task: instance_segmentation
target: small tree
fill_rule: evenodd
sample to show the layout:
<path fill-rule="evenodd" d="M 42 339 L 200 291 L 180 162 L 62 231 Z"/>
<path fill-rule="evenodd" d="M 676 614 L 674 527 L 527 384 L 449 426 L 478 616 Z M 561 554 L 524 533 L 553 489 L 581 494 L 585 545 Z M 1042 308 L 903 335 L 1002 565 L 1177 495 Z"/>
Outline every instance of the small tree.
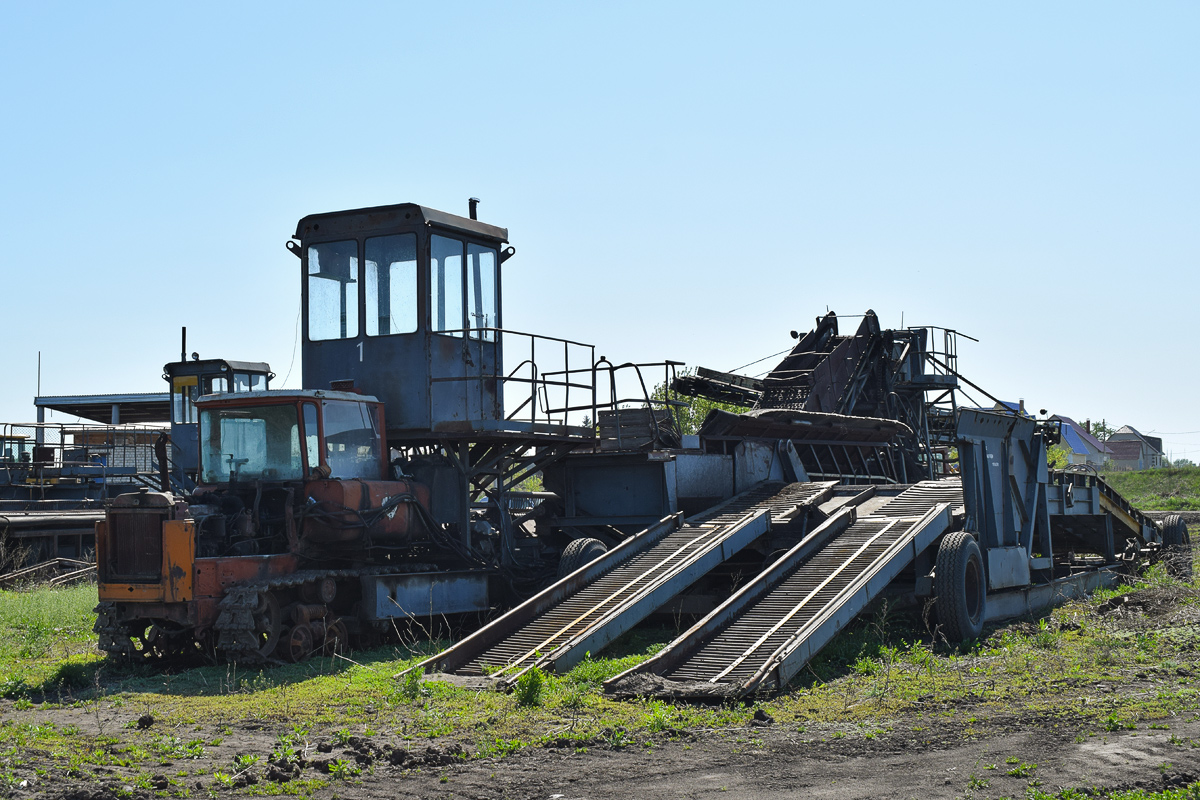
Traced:
<path fill-rule="evenodd" d="M 691 397 L 678 394 L 664 384 L 658 384 L 654 389 L 651 396 L 657 408 L 662 408 L 664 403 L 668 403 L 673 416 L 679 423 L 680 433 L 685 435 L 697 433 L 708 413 L 715 409 L 726 411 L 735 414 L 745 412 L 748 408 L 728 403 L 724 403 L 700 397 Z M 678 373 L 680 377 L 692 374 L 694 370 L 685 369 Z"/>
<path fill-rule="evenodd" d="M 1070 463 L 1070 451 L 1060 444 L 1051 445 L 1047 450 L 1047 462 L 1050 469 L 1065 469 Z"/>
<path fill-rule="evenodd" d="M 1090 423 L 1090 434 L 1103 443 L 1107 441 L 1117 430 L 1106 425 L 1106 420 L 1103 419 L 1097 422 Z"/>

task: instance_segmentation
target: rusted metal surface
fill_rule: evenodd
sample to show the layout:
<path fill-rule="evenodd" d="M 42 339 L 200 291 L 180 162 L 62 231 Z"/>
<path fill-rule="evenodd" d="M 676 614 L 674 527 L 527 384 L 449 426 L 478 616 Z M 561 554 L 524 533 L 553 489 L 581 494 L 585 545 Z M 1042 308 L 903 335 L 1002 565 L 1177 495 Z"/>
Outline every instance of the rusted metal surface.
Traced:
<path fill-rule="evenodd" d="M 209 597 L 219 597 L 231 586 L 242 583 L 265 580 L 294 573 L 299 569 L 300 559 L 293 554 L 275 554 L 275 555 L 220 558 L 203 558 L 195 560 L 195 591 L 198 596 Z"/>
<path fill-rule="evenodd" d="M 326 480 L 309 482 L 305 489 L 307 496 L 313 500 L 316 507 L 306 509 L 303 531 L 303 543 L 327 543 L 357 541 L 365 537 L 377 541 L 402 541 L 412 538 L 419 532 L 425 531 L 424 523 L 413 506 L 419 504 L 428 510 L 430 503 L 430 490 L 428 486 L 412 481 Z M 356 522 L 368 523 L 359 526 Z"/>
<path fill-rule="evenodd" d="M 193 599 L 195 548 L 195 527 L 192 522 L 184 520 L 173 520 L 162 523 L 162 536 L 163 540 L 162 555 L 163 601 L 168 602 L 187 602 Z"/>
<path fill-rule="evenodd" d="M 867 311 L 854 334 L 841 335 L 836 313 L 818 318 L 816 327 L 798 341 L 788 354 L 761 380 L 704 369 L 673 384 L 679 392 L 753 407 L 740 421 L 711 416 L 701 434 L 787 438 L 793 440 L 811 475 L 840 475 L 883 479 L 902 483 L 942 473 L 935 449 L 952 445 L 958 378 L 955 371 L 957 331 L 924 327 L 884 330 L 873 311 Z M 934 343 L 939 330 L 945 340 L 940 351 Z M 886 449 L 868 446 L 872 443 L 886 444 Z"/>

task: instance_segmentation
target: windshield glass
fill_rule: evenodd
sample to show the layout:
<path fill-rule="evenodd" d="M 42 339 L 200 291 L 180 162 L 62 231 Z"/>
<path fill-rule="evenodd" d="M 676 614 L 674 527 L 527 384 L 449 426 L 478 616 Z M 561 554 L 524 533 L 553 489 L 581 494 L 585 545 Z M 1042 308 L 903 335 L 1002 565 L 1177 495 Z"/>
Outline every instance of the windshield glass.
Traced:
<path fill-rule="evenodd" d="M 378 480 L 380 476 L 380 461 L 378 424 L 373 407 L 363 403 L 343 401 L 326 401 L 324 405 L 324 431 L 326 447 L 326 460 L 333 478 L 360 478 Z"/>
<path fill-rule="evenodd" d="M 297 410 L 294 404 L 246 408 L 224 408 L 203 410 L 200 415 L 201 465 L 201 482 L 206 483 L 252 480 L 298 480 L 304 478 Z"/>

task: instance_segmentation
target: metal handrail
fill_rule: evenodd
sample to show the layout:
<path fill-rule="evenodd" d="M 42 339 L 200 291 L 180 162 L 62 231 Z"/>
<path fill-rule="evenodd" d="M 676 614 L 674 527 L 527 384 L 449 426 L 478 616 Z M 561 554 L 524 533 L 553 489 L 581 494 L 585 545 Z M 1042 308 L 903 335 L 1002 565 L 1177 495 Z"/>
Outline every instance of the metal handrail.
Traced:
<path fill-rule="evenodd" d="M 597 383 L 596 374 L 602 369 L 607 369 L 609 376 L 609 402 L 604 410 L 612 410 L 616 416 L 617 447 L 623 447 L 620 417 L 621 406 L 625 403 L 641 403 L 643 407 L 649 410 L 650 425 L 656 440 L 662 440 L 658 417 L 654 412 L 655 408 L 661 406 L 673 414 L 677 430 L 682 427 L 675 411 L 675 405 L 666 395 L 675 392 L 672 388 L 676 374 L 675 366 L 681 366 L 682 362 L 667 361 L 647 363 L 628 362 L 620 365 L 615 365 L 603 356 L 593 366 L 593 384 Z M 622 398 L 618 395 L 616 379 L 617 370 L 632 369 L 637 379 L 643 395 L 639 398 Z M 664 400 L 657 400 L 653 398 L 647 388 L 641 367 L 659 367 L 664 368 Z M 595 395 L 592 412 L 593 420 L 597 421 L 601 407 L 595 400 Z"/>
<path fill-rule="evenodd" d="M 136 473 L 153 471 L 156 461 L 152 442 L 166 426 L 114 426 L 39 422 L 35 423 L 0 423 L 0 443 L 18 445 L 15 457 L 6 457 L 0 449 L 0 469 L 5 483 L 24 482 L 30 477 L 41 477 L 48 470 L 57 470 L 75 467 L 99 467 L 98 479 L 102 482 L 129 482 L 136 481 Z M 109 475 L 109 470 L 131 467 L 135 475 Z M 80 451 L 84 458 L 68 458 L 69 451 Z M 105 456 L 101 462 L 93 461 L 93 456 Z M 121 440 L 133 436 L 133 443 Z"/>
<path fill-rule="evenodd" d="M 465 342 L 472 341 L 495 347 L 497 356 L 489 369 L 480 364 L 478 370 L 468 375 L 433 375 L 430 382 L 481 382 L 485 380 L 496 380 L 501 386 L 529 384 L 528 397 L 510 412 L 500 409 L 505 420 L 514 420 L 524 408 L 529 408 L 529 421 L 535 421 L 542 415 L 549 422 L 555 422 L 553 415 L 562 411 L 554 408 L 550 398 L 550 391 L 561 391 L 566 394 L 562 408 L 571 408 L 570 395 L 572 389 L 590 391 L 591 385 L 571 378 L 587 374 L 585 369 L 571 369 L 572 348 L 586 349 L 586 356 L 579 354 L 576 358 L 584 357 L 589 365 L 594 358 L 594 346 L 572 340 L 491 327 L 439 331 L 440 334 L 460 336 Z M 563 369 L 545 373 L 537 365 L 538 345 L 562 346 Z M 508 373 L 503 373 L 501 356 L 505 350 L 515 350 L 514 340 L 526 340 L 529 349 L 528 354 Z M 519 374 L 528 366 L 529 375 Z M 484 334 L 494 334 L 489 338 Z"/>
<path fill-rule="evenodd" d="M 495 397 L 501 406 L 498 410 L 504 420 L 536 422 L 543 419 L 548 424 L 569 425 L 572 414 L 588 412 L 594 425 L 601 410 L 619 409 L 622 404 L 635 403 L 651 408 L 664 407 L 674 411 L 671 399 L 657 400 L 652 397 L 642 370 L 648 367 L 663 367 L 666 391 L 671 394 L 672 379 L 682 362 L 629 363 L 614 365 L 605 358 L 595 359 L 595 345 L 562 338 L 489 327 L 457 329 L 438 333 L 461 336 L 466 347 L 468 341 L 495 348 L 495 358 L 483 358 L 470 374 L 446 375 L 431 375 L 431 383 L 478 383 L 496 381 L 500 390 Z M 619 395 L 616 372 L 632 369 L 638 384 L 633 396 L 626 398 Z M 519 394 L 523 398 L 513 407 L 503 408 L 505 386 L 526 386 Z M 503 354 L 528 346 L 528 351 L 514 367 L 506 371 L 503 367 Z M 550 370 L 538 364 L 539 349 L 550 349 L 553 364 Z M 607 398 L 603 398 L 598 374 L 606 368 L 609 372 Z M 655 435 L 659 434 L 659 418 L 651 413 Z"/>

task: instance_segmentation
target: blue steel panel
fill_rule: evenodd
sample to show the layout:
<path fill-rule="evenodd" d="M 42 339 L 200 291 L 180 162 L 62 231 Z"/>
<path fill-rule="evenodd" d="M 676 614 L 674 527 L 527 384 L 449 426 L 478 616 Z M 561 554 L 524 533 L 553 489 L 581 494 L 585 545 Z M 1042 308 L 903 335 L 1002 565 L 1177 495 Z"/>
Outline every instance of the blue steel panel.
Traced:
<path fill-rule="evenodd" d="M 328 390 L 332 380 L 353 380 L 357 388 L 378 398 L 385 405 L 385 424 L 389 429 L 426 430 L 430 427 L 430 363 L 424 333 L 385 336 L 363 336 L 353 339 L 304 342 L 302 349 L 303 389 Z"/>
<path fill-rule="evenodd" d="M 368 609 L 368 619 L 410 618 L 483 611 L 489 609 L 488 590 L 488 576 L 480 572 L 447 572 L 443 573 L 423 573 L 387 576 L 366 576 L 362 577 L 364 608 Z"/>
<path fill-rule="evenodd" d="M 1064 578 L 1056 579 L 1048 583 L 1007 591 L 988 593 L 984 622 L 991 622 L 1025 615 L 1084 596 L 1098 589 L 1117 585 L 1122 579 L 1121 568 L 1116 566 L 1106 566 L 1093 571 L 1084 572 Z"/>

